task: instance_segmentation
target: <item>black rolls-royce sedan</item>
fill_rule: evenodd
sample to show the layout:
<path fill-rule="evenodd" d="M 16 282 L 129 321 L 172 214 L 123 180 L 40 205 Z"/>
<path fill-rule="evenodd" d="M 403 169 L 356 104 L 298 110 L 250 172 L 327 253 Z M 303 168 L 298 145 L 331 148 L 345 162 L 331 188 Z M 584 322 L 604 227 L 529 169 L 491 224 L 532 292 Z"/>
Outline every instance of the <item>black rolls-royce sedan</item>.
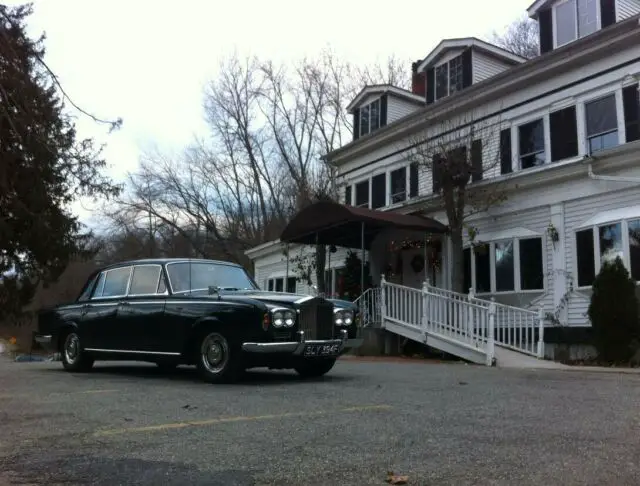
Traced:
<path fill-rule="evenodd" d="M 59 352 L 65 369 L 71 371 L 89 371 L 95 360 L 133 360 L 157 363 L 160 367 L 171 368 L 180 364 L 195 365 L 204 380 L 210 382 L 234 381 L 244 370 L 254 367 L 290 368 L 307 377 L 324 375 L 333 367 L 338 356 L 363 344 L 358 335 L 358 307 L 350 302 L 333 300 L 315 296 L 262 291 L 242 266 L 228 262 L 199 259 L 151 259 L 123 262 L 100 269 L 91 275 L 75 301 L 40 311 L 35 341 L 50 351 Z"/>

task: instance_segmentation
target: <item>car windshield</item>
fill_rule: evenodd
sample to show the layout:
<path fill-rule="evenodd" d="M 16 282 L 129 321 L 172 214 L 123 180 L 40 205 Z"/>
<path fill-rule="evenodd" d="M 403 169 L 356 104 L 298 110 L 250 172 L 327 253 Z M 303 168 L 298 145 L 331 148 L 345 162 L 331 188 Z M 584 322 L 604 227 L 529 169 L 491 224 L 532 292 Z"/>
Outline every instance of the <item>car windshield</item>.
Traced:
<path fill-rule="evenodd" d="M 197 291 L 208 291 L 209 287 L 214 286 L 222 290 L 248 290 L 257 289 L 256 285 L 242 267 L 223 264 L 204 262 L 181 262 L 167 264 L 167 271 L 170 281 L 172 289 L 174 293 L 181 293 Z"/>

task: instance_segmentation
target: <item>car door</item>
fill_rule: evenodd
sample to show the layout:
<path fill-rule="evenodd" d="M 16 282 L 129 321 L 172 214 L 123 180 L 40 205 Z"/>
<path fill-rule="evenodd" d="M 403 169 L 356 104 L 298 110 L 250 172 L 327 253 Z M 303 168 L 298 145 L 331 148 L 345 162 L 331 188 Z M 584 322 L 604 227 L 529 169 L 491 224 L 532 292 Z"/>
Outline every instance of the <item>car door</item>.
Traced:
<path fill-rule="evenodd" d="M 97 350 L 104 350 L 123 351 L 128 349 L 127 338 L 127 332 L 118 316 L 118 309 L 121 301 L 125 299 L 132 271 L 132 266 L 121 266 L 104 271 L 100 276 L 93 295 L 89 302 L 85 304 L 83 311 L 82 324 L 84 347 Z"/>
<path fill-rule="evenodd" d="M 140 264 L 134 266 L 130 285 L 127 297 L 120 302 L 118 309 L 118 320 L 126 331 L 131 349 L 139 352 L 162 353 L 167 351 L 163 343 L 162 334 L 165 327 L 165 319 L 164 310 L 167 292 L 163 282 L 162 268 L 160 264 Z"/>

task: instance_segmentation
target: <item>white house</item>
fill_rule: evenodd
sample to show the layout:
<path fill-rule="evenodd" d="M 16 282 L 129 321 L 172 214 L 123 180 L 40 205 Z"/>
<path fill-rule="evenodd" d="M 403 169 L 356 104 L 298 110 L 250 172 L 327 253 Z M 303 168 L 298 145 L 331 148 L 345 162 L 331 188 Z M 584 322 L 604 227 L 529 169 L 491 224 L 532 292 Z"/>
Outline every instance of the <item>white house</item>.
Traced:
<path fill-rule="evenodd" d="M 640 0 L 537 0 L 527 12 L 540 26 L 540 55 L 529 61 L 475 38 L 445 39 L 423 59 L 413 64 L 412 93 L 392 86 L 366 86 L 347 108 L 354 118 L 353 141 L 326 155 L 326 162 L 336 167 L 344 205 L 386 212 L 422 215 L 447 225 L 437 174 L 418 166 L 412 157 L 418 146 L 456 137 L 472 142 L 466 148 L 475 167 L 483 168 L 473 175 L 470 187 L 502 191 L 506 199 L 466 219 L 464 268 L 465 288 L 473 289 L 477 297 L 524 309 L 544 309 L 551 317 L 543 334 L 547 345 L 566 338 L 578 343 L 590 327 L 586 313 L 590 297 L 590 286 L 603 260 L 620 255 L 634 278 L 640 282 L 640 241 L 635 236 L 640 224 Z M 400 240 L 425 241 L 424 231 L 388 231 L 379 234 L 367 249 L 374 284 L 384 271 L 389 281 L 407 287 L 419 288 L 425 279 L 438 288 L 451 288 L 451 242 L 447 235 L 431 235 L 425 247 L 401 249 Z M 281 243 L 276 240 L 246 252 L 254 260 L 257 283 L 270 287 L 269 280 L 288 276 Z M 331 256 L 331 289 L 334 293 L 346 252 L 343 248 Z M 419 264 L 424 255 L 437 266 Z M 297 291 L 309 291 L 298 283 Z"/>

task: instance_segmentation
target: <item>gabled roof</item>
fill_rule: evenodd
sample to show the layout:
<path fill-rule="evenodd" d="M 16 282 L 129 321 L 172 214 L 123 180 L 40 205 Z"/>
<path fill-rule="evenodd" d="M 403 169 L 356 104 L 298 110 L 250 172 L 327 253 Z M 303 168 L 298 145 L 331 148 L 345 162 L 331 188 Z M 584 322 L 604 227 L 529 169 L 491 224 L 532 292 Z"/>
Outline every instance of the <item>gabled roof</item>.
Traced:
<path fill-rule="evenodd" d="M 369 85 L 364 87 L 359 93 L 350 103 L 347 107 L 347 112 L 351 114 L 356 107 L 361 103 L 364 98 L 370 95 L 387 93 L 406 100 L 412 102 L 419 104 L 424 104 L 425 102 L 424 97 L 413 93 L 405 89 L 389 84 L 381 84 L 377 85 Z"/>
<path fill-rule="evenodd" d="M 530 18 L 535 18 L 540 11 L 546 7 L 554 2 L 554 0 L 537 0 L 527 8 L 527 12 Z"/>
<path fill-rule="evenodd" d="M 451 49 L 456 49 L 472 47 L 482 50 L 491 54 L 510 64 L 520 64 L 526 62 L 527 59 L 504 49 L 487 42 L 474 37 L 469 37 L 465 38 L 443 39 L 430 54 L 421 61 L 417 68 L 418 72 L 422 71 L 438 58 L 443 53 Z"/>

